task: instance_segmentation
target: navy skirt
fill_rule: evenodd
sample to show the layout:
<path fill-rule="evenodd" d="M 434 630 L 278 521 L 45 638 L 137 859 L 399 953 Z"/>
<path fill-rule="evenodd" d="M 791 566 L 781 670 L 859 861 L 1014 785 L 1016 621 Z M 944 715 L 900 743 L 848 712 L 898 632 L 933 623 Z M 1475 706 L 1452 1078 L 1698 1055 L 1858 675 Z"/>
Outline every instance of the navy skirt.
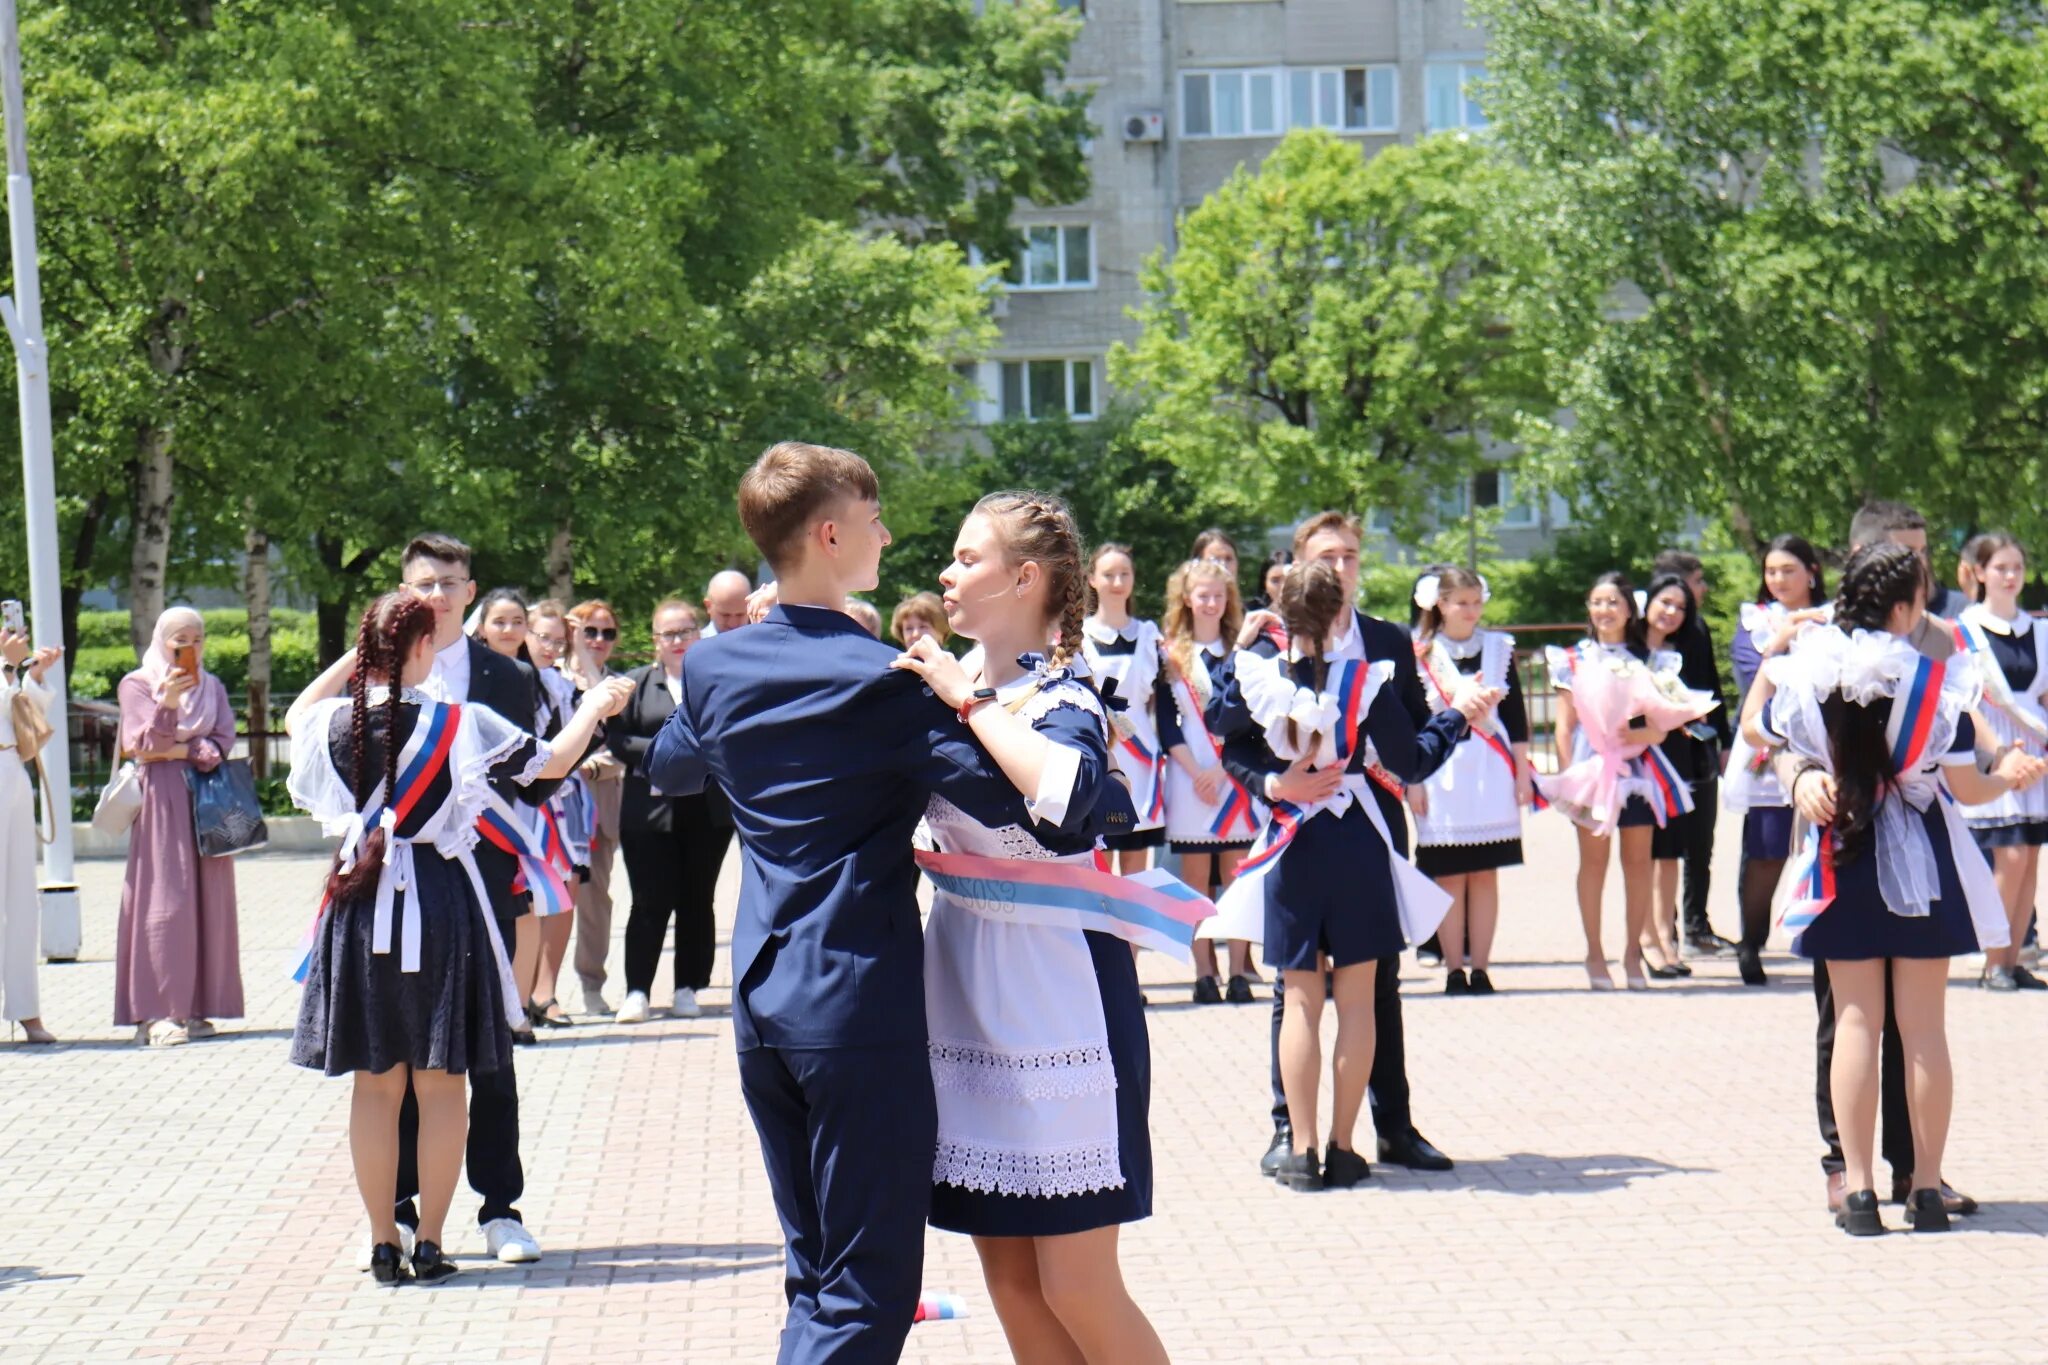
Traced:
<path fill-rule="evenodd" d="M 1741 849 L 1743 858 L 1759 860 L 1784 860 L 1790 857 L 1794 810 L 1788 806 L 1754 807 L 1745 812 Z"/>
<path fill-rule="evenodd" d="M 1104 847 L 1112 851 L 1136 851 L 1163 847 L 1165 843 L 1165 832 L 1162 826 L 1120 834 L 1103 836 Z"/>
<path fill-rule="evenodd" d="M 1617 828 L 1625 828 L 1651 826 L 1656 826 L 1656 814 L 1647 801 L 1640 796 L 1631 796 L 1627 801 L 1617 820 Z"/>
<path fill-rule="evenodd" d="M 1986 851 L 2002 847 L 2027 847 L 2048 845 L 2048 821 L 2021 821 L 2012 823 L 1984 826 L 1971 825 L 1971 833 L 1979 848 Z"/>
<path fill-rule="evenodd" d="M 1265 879 L 1265 920 L 1263 955 L 1268 967 L 1283 971 L 1314 969 L 1321 954 L 1335 967 L 1358 965 L 1401 952 L 1407 946 L 1401 929 L 1388 848 L 1364 811 L 1355 800 L 1340 817 L 1319 813 L 1307 820 Z"/>
<path fill-rule="evenodd" d="M 982 1192 L 942 1182 L 933 1188 L 930 1223 L 937 1228 L 975 1236 L 998 1237 L 1057 1236 L 1140 1220 L 1152 1212 L 1153 1172 L 1149 1130 L 1150 1049 L 1149 1038 L 1131 945 L 1120 938 L 1091 931 L 1085 933 L 1102 999 L 1109 1052 L 1116 1079 L 1115 1103 L 1123 1186 L 1076 1195 L 1042 1196 Z"/>
<path fill-rule="evenodd" d="M 1463 845 L 1422 845 L 1417 848 L 1415 859 L 1417 867 L 1427 876 L 1438 878 L 1490 871 L 1523 864 L 1524 857 L 1521 839 L 1517 838 L 1486 843 Z"/>
<path fill-rule="evenodd" d="M 1926 916 L 1910 917 L 1895 914 L 1886 906 L 1879 889 L 1875 852 L 1867 847 L 1854 861 L 1836 866 L 1836 899 L 1793 941 L 1792 950 L 1800 956 L 1823 961 L 1902 958 L 1919 959 L 1947 958 L 1975 952 L 1979 945 L 1955 867 L 1955 856 L 1981 857 L 1975 849 L 1954 850 L 1938 805 L 1921 815 L 1932 843 L 1939 874 L 1939 897 Z"/>

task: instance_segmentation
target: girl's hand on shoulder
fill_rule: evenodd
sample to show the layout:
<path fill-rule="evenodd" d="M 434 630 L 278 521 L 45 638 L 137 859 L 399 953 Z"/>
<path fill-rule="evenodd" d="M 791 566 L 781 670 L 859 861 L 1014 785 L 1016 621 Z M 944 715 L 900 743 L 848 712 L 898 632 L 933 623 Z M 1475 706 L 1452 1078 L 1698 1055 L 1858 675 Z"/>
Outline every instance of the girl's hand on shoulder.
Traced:
<path fill-rule="evenodd" d="M 1235 646 L 1240 649 L 1249 648 L 1268 627 L 1277 627 L 1282 624 L 1278 615 L 1268 610 L 1262 609 L 1247 614 L 1243 621 Z"/>
<path fill-rule="evenodd" d="M 1836 813 L 1837 789 L 1833 776 L 1817 768 L 1810 768 L 1802 771 L 1795 777 L 1791 793 L 1795 807 L 1810 824 L 1819 825 L 1832 824 Z"/>
<path fill-rule="evenodd" d="M 956 658 L 941 647 L 932 636 L 923 636 L 891 662 L 890 667 L 916 673 L 943 703 L 956 710 L 971 699 L 975 686 Z"/>
<path fill-rule="evenodd" d="M 746 603 L 747 620 L 751 624 L 757 624 L 764 620 L 771 609 L 779 603 L 779 588 L 777 582 L 771 581 L 762 585 L 749 594 Z"/>

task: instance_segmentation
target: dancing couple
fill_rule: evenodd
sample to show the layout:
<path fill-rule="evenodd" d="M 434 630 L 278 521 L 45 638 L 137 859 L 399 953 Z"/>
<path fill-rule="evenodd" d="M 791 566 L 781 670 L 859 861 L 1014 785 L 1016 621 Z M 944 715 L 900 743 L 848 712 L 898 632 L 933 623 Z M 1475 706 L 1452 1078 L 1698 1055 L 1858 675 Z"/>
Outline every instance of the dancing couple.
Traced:
<path fill-rule="evenodd" d="M 1129 802 L 1110 775 L 1103 704 L 1077 668 L 1084 598 L 1082 546 L 1070 511 L 1055 497 L 1005 492 L 982 499 L 962 527 L 941 588 L 951 629 L 980 643 L 963 663 L 926 638 L 899 656 L 844 612 L 847 594 L 874 589 L 887 533 L 873 469 L 851 452 L 786 441 L 763 454 L 739 485 L 739 517 L 778 578 L 777 601 L 760 623 L 695 647 L 676 709 L 648 752 L 648 777 L 665 792 L 689 793 L 715 781 L 730 799 L 745 858 L 732 941 L 733 1015 L 743 1092 L 757 1129 L 786 1243 L 788 1308 L 779 1361 L 893 1361 L 901 1354 L 920 1294 L 925 1223 L 972 1235 L 1013 1354 L 1031 1362 L 1163 1362 L 1162 1343 L 1122 1285 L 1118 1227 L 1150 1214 L 1149 1050 L 1133 960 L 1118 921 L 1061 907 L 1059 891 L 1089 879 L 1097 836 L 1130 820 Z M 921 930 L 915 892 L 920 859 L 936 886 L 929 931 Z M 914 855 L 912 831 L 926 819 L 937 849 Z"/>

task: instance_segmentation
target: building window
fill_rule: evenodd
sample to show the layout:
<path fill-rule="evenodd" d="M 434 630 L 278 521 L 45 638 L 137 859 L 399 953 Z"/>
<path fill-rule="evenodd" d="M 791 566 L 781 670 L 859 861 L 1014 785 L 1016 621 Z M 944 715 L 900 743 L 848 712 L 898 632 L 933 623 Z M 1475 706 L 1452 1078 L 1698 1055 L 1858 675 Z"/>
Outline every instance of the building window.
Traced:
<path fill-rule="evenodd" d="M 1481 129 L 1487 127 L 1487 119 L 1476 98 L 1476 86 L 1485 80 L 1486 69 L 1483 63 L 1474 61 L 1430 63 L 1426 69 L 1426 126 L 1429 131 L 1452 129 Z"/>
<path fill-rule="evenodd" d="M 1501 526 L 1508 527 L 1530 527 L 1536 524 L 1535 510 L 1525 496 L 1518 497 L 1514 476 L 1510 471 L 1490 469 L 1478 472 L 1473 479 L 1474 503 L 1481 508 L 1501 508 Z"/>
<path fill-rule="evenodd" d="M 1063 415 L 1078 421 L 1095 417 L 1094 368 L 1091 358 L 1008 361 L 1001 364 L 1000 415 L 1006 419 L 1023 417 L 1032 420 Z"/>
<path fill-rule="evenodd" d="M 1343 132 L 1388 133 L 1398 131 L 1398 70 L 1393 64 L 1337 68 L 1249 68 L 1183 72 L 1181 134 L 1191 138 L 1273 136 L 1288 128 L 1317 127 Z"/>
<path fill-rule="evenodd" d="M 1092 243 L 1092 225 L 1031 225 L 1021 231 L 1022 250 L 1012 260 L 1006 277 L 1013 290 L 1032 291 L 1093 288 L 1095 284 Z"/>

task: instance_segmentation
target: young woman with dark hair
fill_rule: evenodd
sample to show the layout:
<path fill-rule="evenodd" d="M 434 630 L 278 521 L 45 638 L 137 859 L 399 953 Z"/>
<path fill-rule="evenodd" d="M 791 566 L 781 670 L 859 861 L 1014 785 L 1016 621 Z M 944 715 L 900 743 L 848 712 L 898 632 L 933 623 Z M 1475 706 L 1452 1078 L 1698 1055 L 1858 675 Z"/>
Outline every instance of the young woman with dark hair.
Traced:
<path fill-rule="evenodd" d="M 2019 605 L 2028 572 L 2025 551 L 2009 533 L 1987 533 L 1972 540 L 1976 602 L 1963 610 L 1957 621 L 1958 643 L 1979 659 L 1986 704 L 1978 713 L 1991 741 L 2002 747 L 2016 746 L 2037 755 L 2048 748 L 2048 628 Z M 2018 958 L 2034 910 L 2042 847 L 2048 843 L 2048 789 L 2038 788 L 1963 807 L 1965 820 L 1990 862 L 2008 911 L 2012 944 L 1987 952 L 1982 985 L 1996 991 L 2048 989 Z"/>
<path fill-rule="evenodd" d="M 1691 968 L 1681 957 L 1679 942 L 1679 876 L 1694 834 L 1691 826 L 1702 818 L 1702 787 L 1710 788 L 1719 774 L 1712 729 L 1703 722 L 1673 730 L 1658 747 L 1690 794 L 1689 810 L 1671 816 L 1652 834 L 1653 902 L 1651 925 L 1642 945 L 1650 958 L 1649 975 L 1660 980 L 1691 976 Z M 1644 642 L 1653 660 L 1666 652 L 1682 654 L 1681 643 L 1697 621 L 1698 606 L 1684 576 L 1666 571 L 1653 576 L 1645 592 Z"/>
<path fill-rule="evenodd" d="M 411 593 L 393 593 L 374 601 L 361 618 L 356 648 L 321 675 L 294 703 L 286 719 L 297 756 L 287 782 L 294 800 L 342 840 L 301 971 L 305 986 L 291 1048 L 294 1063 L 333 1075 L 354 1073 L 349 1145 L 372 1232 L 371 1270 L 378 1284 L 442 1280 L 457 1269 L 440 1251 L 444 1222 L 463 1159 L 467 1119 L 464 1075 L 510 1066 L 511 1027 L 525 1023 L 509 961 L 473 858 L 477 823 L 492 808 L 492 790 L 562 777 L 627 694 L 624 684 L 609 684 L 588 695 L 553 747 L 480 704 L 446 705 L 415 690 L 433 670 L 435 611 Z M 397 1185 L 399 1112 L 410 1080 L 419 1102 L 420 1223 L 409 1266 L 402 1256 L 392 1194 Z"/>
<path fill-rule="evenodd" d="M 1166 760 L 1160 750 L 1155 694 L 1161 663 L 1161 635 L 1155 622 L 1134 617 L 1130 611 L 1135 585 L 1135 566 L 1128 546 L 1111 543 L 1098 546 L 1089 560 L 1086 587 L 1092 610 L 1082 624 L 1082 640 L 1087 666 L 1096 685 L 1110 700 L 1112 763 L 1128 780 L 1137 817 L 1135 832 L 1109 836 L 1104 843 L 1115 856 L 1118 872 L 1129 875 L 1148 868 L 1152 850 L 1164 845 Z"/>
<path fill-rule="evenodd" d="M 1285 547 L 1273 551 L 1268 555 L 1260 571 L 1259 591 L 1245 602 L 1245 611 L 1276 611 L 1280 592 L 1287 570 L 1294 562 L 1293 552 Z"/>
<path fill-rule="evenodd" d="M 1723 807 L 1744 816 L 1738 882 L 1743 934 L 1736 954 L 1742 981 L 1754 987 L 1769 984 L 1760 958 L 1769 935 L 1771 902 L 1790 851 L 1792 813 L 1789 798 L 1769 767 L 1769 751 L 1756 749 L 1738 732 L 1731 747 L 1722 794 Z M 1831 620 L 1825 570 L 1814 547 L 1802 537 L 1787 534 L 1774 538 L 1764 550 L 1757 600 L 1743 604 L 1738 628 L 1730 645 L 1737 686 L 1737 715 L 1764 662 L 1785 653 L 1805 628 Z"/>
<path fill-rule="evenodd" d="M 1803 822 L 1800 876 L 1792 883 L 1784 910 L 1795 953 L 1827 964 L 1837 1024 L 1829 1080 L 1846 1166 L 1846 1197 L 1836 1223 L 1854 1236 L 1883 1233 L 1873 1182 L 1880 1046 L 1889 996 L 1901 1039 L 1911 1092 L 1914 1156 L 1905 1218 L 1918 1232 L 1947 1229 L 1940 1168 L 1954 1099 L 1944 1021 L 1949 959 L 1957 954 L 2005 946 L 2010 936 L 2004 902 L 1984 860 L 1965 848 L 1969 834 L 1943 787 L 1958 800 L 1982 803 L 2038 783 L 2044 763 L 2012 747 L 2000 751 L 1987 773 L 1979 768 L 1971 713 L 1981 699 L 1977 667 L 1967 654 L 1936 662 L 1909 644 L 1925 613 L 1927 578 L 1923 560 L 1903 545 L 1875 544 L 1856 551 L 1845 571 L 1832 625 L 1810 631 L 1794 650 L 1766 665 L 1747 728 L 1752 743 L 1782 751 L 1777 766 Z"/>

